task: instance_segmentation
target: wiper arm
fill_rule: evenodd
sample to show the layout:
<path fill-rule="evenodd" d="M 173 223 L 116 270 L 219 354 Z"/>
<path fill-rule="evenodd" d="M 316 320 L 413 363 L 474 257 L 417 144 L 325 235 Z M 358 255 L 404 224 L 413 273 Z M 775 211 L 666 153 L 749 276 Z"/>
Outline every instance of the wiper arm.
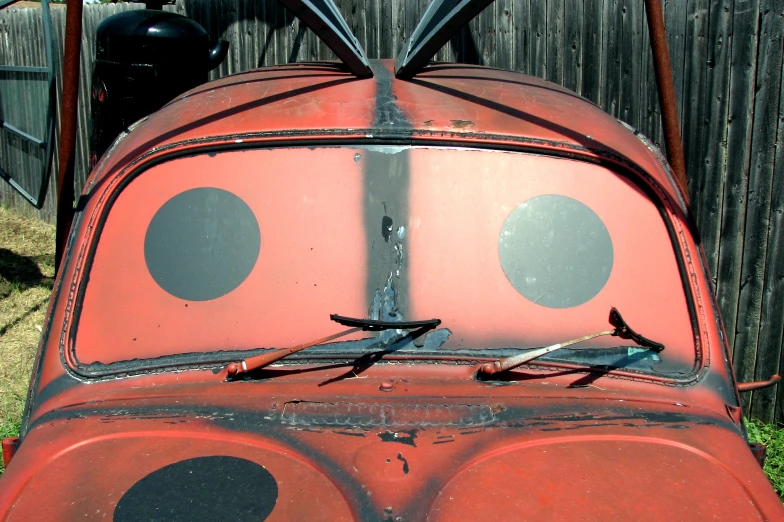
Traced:
<path fill-rule="evenodd" d="M 598 337 L 610 335 L 632 340 L 641 346 L 649 348 L 657 352 L 664 350 L 664 345 L 646 338 L 639 334 L 628 326 L 617 309 L 613 307 L 610 312 L 609 321 L 614 328 L 610 330 L 606 330 L 568 341 L 506 358 L 482 365 L 479 369 L 479 375 L 488 376 L 503 371 L 512 369 L 524 364 L 544 355 L 563 348 Z"/>
<path fill-rule="evenodd" d="M 289 348 L 280 349 L 245 359 L 237 363 L 230 363 L 227 368 L 228 377 L 232 377 L 261 368 L 299 351 L 360 331 L 406 330 L 421 329 L 429 330 L 441 324 L 441 319 L 434 319 L 419 321 L 403 321 L 399 322 L 354 318 L 331 314 L 330 319 L 338 323 L 347 326 L 352 326 L 352 328 L 306 343 Z"/>

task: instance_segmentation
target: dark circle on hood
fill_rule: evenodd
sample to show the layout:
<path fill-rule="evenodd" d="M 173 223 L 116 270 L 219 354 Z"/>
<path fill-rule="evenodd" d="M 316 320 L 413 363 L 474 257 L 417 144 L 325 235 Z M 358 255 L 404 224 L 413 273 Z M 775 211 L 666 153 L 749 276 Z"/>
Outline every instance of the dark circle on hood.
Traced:
<path fill-rule="evenodd" d="M 248 205 L 236 195 L 218 188 L 203 187 L 185 191 L 168 200 L 156 213 L 149 224 L 145 238 L 145 260 L 151 276 L 163 290 L 181 299 L 192 301 L 204 301 L 214 299 L 227 294 L 239 286 L 251 272 L 257 260 L 261 243 L 259 226 L 254 214 Z"/>
<path fill-rule="evenodd" d="M 572 198 L 560 195 L 543 195 L 528 200 L 513 210 L 504 222 L 499 239 L 499 256 L 504 273 L 516 290 L 530 301 L 549 308 L 568 308 L 582 305 L 597 295 L 608 281 L 613 265 L 613 244 L 607 229 L 597 214 L 584 204 Z"/>
<path fill-rule="evenodd" d="M 122 497 L 116 507 L 113 518 L 115 522 L 158 521 L 236 520 L 249 521 L 264 521 L 275 507 L 278 495 L 276 479 L 264 467 L 245 459 L 222 456 L 210 456 L 190 459 L 171 464 L 151 473 L 134 484 Z"/>

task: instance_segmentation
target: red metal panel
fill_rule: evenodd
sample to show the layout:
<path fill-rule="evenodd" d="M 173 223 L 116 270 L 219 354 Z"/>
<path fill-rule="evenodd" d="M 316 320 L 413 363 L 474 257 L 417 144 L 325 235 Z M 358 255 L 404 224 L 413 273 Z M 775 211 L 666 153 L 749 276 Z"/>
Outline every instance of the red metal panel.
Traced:
<path fill-rule="evenodd" d="M 577 512 L 584 518 L 603 520 L 612 513 L 622 518 L 779 518 L 783 508 L 772 490 L 750 485 L 766 478 L 728 420 L 702 409 L 632 401 L 587 399 L 597 391 L 583 390 L 568 402 L 514 397 L 521 390 L 499 389 L 500 398 L 476 398 L 476 383 L 466 380 L 434 379 L 433 371 L 413 372 L 392 394 L 370 389 L 395 369 L 372 369 L 365 378 L 346 383 L 360 393 L 350 398 L 335 399 L 339 391 L 317 386 L 320 380 L 333 377 L 339 370 L 318 372 L 318 376 L 283 378 L 283 383 L 227 385 L 223 394 L 190 398 L 184 393 L 173 401 L 153 400 L 82 405 L 49 418 L 30 434 L 6 473 L 0 495 L 0 516 L 23 521 L 35 513 L 38 518 L 66 520 L 105 511 L 110 517 L 130 488 L 163 467 L 207 455 L 245 459 L 263 466 L 277 481 L 277 498 L 269 520 L 298 518 L 305 513 L 330 518 L 381 518 L 388 513 L 405 518 L 470 519 L 487 517 L 522 518 L 546 514 L 555 519 L 572 519 Z M 287 410 L 309 403 L 314 414 L 296 421 Z M 372 408 L 358 409 L 362 403 L 386 409 L 390 416 L 374 416 Z M 453 395 L 451 399 L 424 397 L 437 388 Z M 266 387 L 278 387 L 276 397 L 264 396 Z M 419 407 L 417 421 L 405 414 Z M 430 409 L 434 411 L 433 425 L 427 423 Z M 471 408 L 490 412 L 472 415 Z M 539 389 L 556 387 L 539 383 Z"/>

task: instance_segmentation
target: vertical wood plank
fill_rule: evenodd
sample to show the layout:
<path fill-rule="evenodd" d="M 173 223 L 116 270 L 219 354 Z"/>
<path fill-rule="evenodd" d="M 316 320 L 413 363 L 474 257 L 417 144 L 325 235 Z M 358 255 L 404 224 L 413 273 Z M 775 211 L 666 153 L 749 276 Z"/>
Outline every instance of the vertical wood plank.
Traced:
<path fill-rule="evenodd" d="M 564 38 L 563 34 L 564 30 L 564 0 L 548 0 L 547 5 L 547 80 L 563 85 L 564 79 Z"/>
<path fill-rule="evenodd" d="M 771 215 L 768 260 L 765 287 L 765 300 L 763 310 L 766 315 L 760 334 L 760 345 L 766 351 L 779 354 L 777 373 L 781 373 L 784 368 L 784 311 L 784 67 L 783 67 L 779 97 L 779 107 L 775 165 L 771 201 Z M 784 385 L 778 384 L 774 389 L 776 397 L 774 408 L 773 420 L 780 424 L 784 422 Z"/>
<path fill-rule="evenodd" d="M 531 21 L 530 4 L 531 0 L 513 0 L 513 36 L 514 40 L 512 54 L 513 70 L 526 74 L 532 74 L 531 65 L 529 58 L 529 48 L 531 44 Z M 541 0 L 533 0 L 537 3 Z"/>
<path fill-rule="evenodd" d="M 602 80 L 604 60 L 602 45 L 602 36 L 604 24 L 603 11 L 603 0 L 584 0 L 584 14 L 583 41 L 582 45 L 583 53 L 582 82 L 581 94 L 588 99 L 598 105 L 602 98 Z"/>
<path fill-rule="evenodd" d="M 737 349 L 735 343 L 738 312 L 738 299 L 741 282 L 741 263 L 743 251 L 743 240 L 742 235 L 745 225 L 749 165 L 750 157 L 752 113 L 754 107 L 759 0 L 735 0 L 730 65 L 730 92 L 727 137 L 727 165 L 721 224 L 717 272 L 717 299 L 733 353 L 734 367 L 737 377 L 748 381 L 754 370 L 748 368 L 748 362 L 742 358 L 743 348 Z"/>
<path fill-rule="evenodd" d="M 496 4 L 494 1 L 482 11 L 478 17 L 481 42 L 482 63 L 487 66 L 493 67 L 497 67 L 496 54 Z"/>
<path fill-rule="evenodd" d="M 769 322 L 770 318 L 762 309 L 768 246 L 772 185 L 774 166 L 782 60 L 782 35 L 784 28 L 780 14 L 782 0 L 762 0 L 760 7 L 760 29 L 758 43 L 756 89 L 757 93 L 754 106 L 752 141 L 742 267 L 735 346 L 743 349 L 741 370 L 759 379 L 762 374 L 776 369 L 779 357 L 758 345 L 761 324 Z M 772 418 L 774 395 L 768 392 L 752 392 L 746 402 L 751 401 L 751 412 L 764 418 Z"/>
<path fill-rule="evenodd" d="M 496 0 L 495 13 L 496 17 L 495 28 L 495 34 L 496 40 L 494 46 L 496 50 L 495 62 L 495 66 L 502 69 L 511 70 L 514 68 L 514 54 L 513 49 L 515 37 L 513 30 L 513 0 Z"/>
<path fill-rule="evenodd" d="M 703 110 L 707 120 L 701 140 L 704 153 L 704 167 L 701 172 L 689 172 L 690 177 L 695 178 L 695 188 L 693 192 L 698 195 L 702 206 L 702 226 L 700 230 L 703 245 L 710 271 L 714 289 L 716 289 L 719 239 L 726 167 L 727 125 L 729 98 L 729 74 L 730 70 L 729 49 L 732 32 L 731 28 L 733 5 L 732 0 L 710 0 L 708 29 L 706 85 L 704 94 L 700 97 L 705 105 Z M 691 153 L 697 155 L 697 150 Z"/>
<path fill-rule="evenodd" d="M 375 59 L 379 58 L 380 26 L 380 0 L 368 0 L 366 5 L 364 22 L 366 25 L 366 41 L 364 49 L 369 59 Z"/>
<path fill-rule="evenodd" d="M 685 47 L 685 41 L 686 23 L 687 19 L 686 12 L 687 2 L 684 0 L 665 0 L 664 10 L 665 22 L 668 38 L 668 45 L 674 77 L 674 83 L 676 98 L 678 102 L 678 114 L 680 115 L 681 133 L 683 129 L 683 102 Z"/>
<path fill-rule="evenodd" d="M 406 28 L 405 30 L 406 20 L 406 0 L 396 0 L 391 3 L 393 10 L 391 14 L 392 18 L 392 29 L 391 33 L 393 41 L 390 47 L 391 53 L 391 57 L 396 57 L 399 53 L 405 44 Z"/>
<path fill-rule="evenodd" d="M 363 49 L 367 49 L 369 27 L 366 22 L 368 4 L 367 0 L 351 0 L 351 21 L 349 22 L 349 26 Z"/>
<path fill-rule="evenodd" d="M 604 30 L 603 34 L 604 62 L 606 66 L 603 80 L 605 84 L 601 106 L 604 110 L 616 118 L 621 116 L 619 106 L 621 95 L 621 62 L 622 44 L 621 39 L 623 23 L 622 0 L 604 0 Z"/>
<path fill-rule="evenodd" d="M 707 53 L 705 35 L 707 24 L 708 0 L 688 0 L 687 6 L 686 47 L 686 58 L 684 64 L 684 81 L 682 109 L 680 116 L 683 140 L 691 145 L 685 152 L 686 169 L 690 192 L 697 192 L 697 180 L 703 175 L 703 164 L 704 148 L 701 138 L 702 129 L 704 122 L 701 100 L 705 93 L 706 53 Z M 692 198 L 692 211 L 700 229 L 707 227 L 702 214 L 702 197 Z"/>
<path fill-rule="evenodd" d="M 642 44 L 642 51 L 641 58 L 642 66 L 641 77 L 642 87 L 641 100 L 642 106 L 640 116 L 641 120 L 639 130 L 654 144 L 661 149 L 661 116 L 658 98 L 658 92 L 654 68 L 652 51 L 650 45 L 650 37 L 648 29 L 647 15 L 643 7 Z"/>
<path fill-rule="evenodd" d="M 563 82 L 564 86 L 578 93 L 582 93 L 583 41 L 584 21 L 583 0 L 564 0 L 564 40 L 563 44 L 564 56 L 564 65 Z"/>
<path fill-rule="evenodd" d="M 619 51 L 620 67 L 620 95 L 618 115 L 624 121 L 636 128 L 640 125 L 639 116 L 641 85 L 641 65 L 640 61 L 641 55 L 641 49 L 640 40 L 642 24 L 642 4 L 636 0 L 620 0 L 620 7 L 622 24 L 621 35 L 621 47 Z"/>
<path fill-rule="evenodd" d="M 550 0 L 531 0 L 530 6 L 531 32 L 528 63 L 529 63 L 529 73 L 540 78 L 548 78 L 547 50 L 548 43 L 547 32 L 547 5 Z"/>
<path fill-rule="evenodd" d="M 379 56 L 385 58 L 390 58 L 398 56 L 394 51 L 396 47 L 396 40 L 398 36 L 396 28 L 396 18 L 394 13 L 396 13 L 401 0 L 379 0 L 379 15 L 380 19 L 379 40 Z"/>

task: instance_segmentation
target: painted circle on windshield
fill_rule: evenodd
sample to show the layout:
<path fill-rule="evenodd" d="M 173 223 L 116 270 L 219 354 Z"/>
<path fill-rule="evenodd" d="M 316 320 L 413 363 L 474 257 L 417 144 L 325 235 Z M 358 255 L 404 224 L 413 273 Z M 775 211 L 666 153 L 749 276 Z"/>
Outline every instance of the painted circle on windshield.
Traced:
<path fill-rule="evenodd" d="M 570 308 L 586 303 L 598 294 L 608 281 L 613 265 L 613 246 L 608 230 L 597 214 L 586 205 L 572 198 L 560 195 L 542 195 L 524 202 L 511 212 L 504 222 L 499 239 L 499 253 L 501 265 L 508 280 L 520 294 L 534 303 L 551 308 Z"/>
<path fill-rule="evenodd" d="M 212 300 L 227 294 L 239 286 L 251 272 L 258 258 L 261 242 L 259 225 L 250 207 L 235 194 L 218 188 L 203 187 L 185 191 L 171 198 L 156 212 L 146 231 L 144 248 L 146 264 L 150 274 L 159 286 L 168 293 L 184 300 L 197 301 Z"/>

